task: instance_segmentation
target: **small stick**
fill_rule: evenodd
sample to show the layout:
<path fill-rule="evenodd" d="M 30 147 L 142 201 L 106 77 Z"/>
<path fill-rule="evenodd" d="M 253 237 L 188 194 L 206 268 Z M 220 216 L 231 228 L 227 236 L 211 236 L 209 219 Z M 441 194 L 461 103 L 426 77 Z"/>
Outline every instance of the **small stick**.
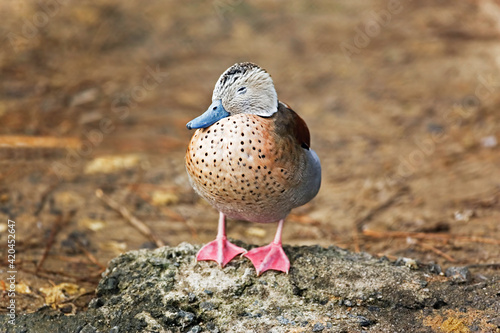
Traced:
<path fill-rule="evenodd" d="M 163 214 L 168 217 L 171 218 L 176 221 L 182 222 L 189 230 L 193 239 L 197 240 L 198 238 L 198 234 L 195 228 L 189 224 L 187 220 L 181 215 L 174 211 L 166 207 L 159 207 Z"/>
<path fill-rule="evenodd" d="M 81 297 L 89 295 L 93 295 L 96 293 L 95 290 L 91 290 L 68 298 L 61 301 L 59 304 L 71 303 L 75 301 Z"/>
<path fill-rule="evenodd" d="M 148 184 L 145 183 L 141 184 L 133 184 L 128 186 L 128 188 L 138 194 L 142 199 L 150 204 L 153 208 L 158 209 L 167 217 L 175 221 L 182 222 L 189 230 L 193 239 L 198 240 L 198 235 L 196 229 L 191 226 L 188 222 L 182 215 L 167 207 L 158 207 L 152 204 L 152 200 L 151 196 L 144 192 L 141 188 L 143 187 L 158 188 L 163 188 L 152 184 Z"/>
<path fill-rule="evenodd" d="M 85 264 L 89 265 L 89 263 L 78 257 L 67 256 L 59 255 L 53 255 L 53 258 L 66 262 L 76 264 Z"/>
<path fill-rule="evenodd" d="M 56 235 L 68 224 L 72 217 L 76 214 L 76 210 L 74 210 L 69 212 L 64 219 L 62 215 L 58 215 L 58 216 L 53 225 L 42 257 L 36 266 L 35 275 L 36 275 L 42 266 L 47 257 L 50 250 L 55 240 Z"/>
<path fill-rule="evenodd" d="M 144 187 L 150 184 L 133 184 L 135 185 L 131 185 L 127 186 L 127 188 L 134 192 L 145 201 L 149 203 L 152 207 L 157 208 L 152 202 L 152 199 L 150 195 L 144 192 L 141 188 Z M 166 216 L 176 221 L 182 222 L 186 223 L 186 219 L 181 215 L 166 207 L 159 207 Z"/>
<path fill-rule="evenodd" d="M 161 247 L 165 246 L 164 242 L 154 235 L 149 227 L 137 218 L 130 213 L 127 209 L 103 193 L 102 189 L 98 189 L 95 193 L 97 197 L 104 201 L 106 204 L 119 213 L 135 228 L 142 234 L 150 239 L 155 243 L 157 247 Z"/>
<path fill-rule="evenodd" d="M 438 255 L 442 256 L 443 257 L 447 260 L 451 262 L 455 262 L 456 261 L 454 258 L 440 250 L 435 247 L 431 245 L 426 244 L 419 241 L 418 243 L 417 241 L 417 245 L 421 246 L 422 248 L 430 250 Z"/>
<path fill-rule="evenodd" d="M 79 242 L 77 242 L 77 244 L 80 250 L 82 250 L 87 258 L 88 258 L 90 262 L 94 264 L 103 270 L 107 269 L 106 268 L 106 266 L 102 265 L 95 257 L 92 253 L 91 253 Z"/>
<path fill-rule="evenodd" d="M 433 233 L 409 232 L 394 231 L 380 232 L 372 230 L 363 230 L 363 235 L 374 238 L 405 238 L 409 237 L 417 239 L 432 240 L 442 240 L 446 241 L 450 240 L 481 243 L 497 245 L 500 245 L 500 240 L 490 238 L 471 236 L 461 236 L 445 234 Z"/>
<path fill-rule="evenodd" d="M 75 149 L 80 147 L 81 141 L 79 138 L 73 137 L 67 137 L 59 138 L 61 137 L 39 136 L 20 136 L 2 135 L 0 138 L 0 147 L 8 147 L 37 148 L 73 148 Z"/>
<path fill-rule="evenodd" d="M 99 271 L 94 273 L 89 276 L 77 276 L 66 273 L 62 271 L 54 271 L 41 268 L 39 272 L 36 272 L 28 269 L 24 269 L 23 272 L 31 274 L 35 274 L 40 277 L 43 277 L 49 280 L 55 276 L 57 280 L 68 281 L 72 281 L 91 282 L 93 283 L 99 281 L 101 277 L 102 272 L 99 268 Z"/>
<path fill-rule="evenodd" d="M 54 182 L 54 183 L 48 186 L 46 190 L 42 193 L 41 198 L 38 204 L 38 206 L 34 213 L 34 216 L 38 216 L 43 209 L 50 193 L 52 193 L 54 190 L 59 184 L 59 182 Z"/>
<path fill-rule="evenodd" d="M 42 266 L 47 257 L 50 250 L 54 242 L 55 238 L 55 237 L 60 230 L 61 229 L 60 227 L 62 219 L 62 215 L 58 215 L 56 219 L 53 224 L 50 235 L 43 253 L 41 258 L 39 262 L 37 263 L 35 271 L 36 276 L 38 272 Z"/>
<path fill-rule="evenodd" d="M 398 191 L 385 201 L 372 209 L 366 214 L 362 217 L 358 219 L 354 222 L 353 235 L 353 239 L 355 252 L 360 252 L 359 234 L 363 232 L 363 226 L 376 215 L 390 207 L 396 200 L 400 196 L 408 191 L 408 187 L 405 186 L 398 189 Z"/>
<path fill-rule="evenodd" d="M 408 191 L 408 187 L 404 186 L 406 187 L 401 187 L 398 191 L 385 201 L 372 209 L 364 216 L 360 218 L 355 221 L 354 225 L 357 231 L 361 233 L 363 228 L 364 224 L 373 218 L 374 216 L 388 208 L 395 202 L 397 198 Z"/>
<path fill-rule="evenodd" d="M 359 238 L 359 233 L 357 229 L 355 228 L 353 231 L 353 236 L 354 248 L 355 252 L 359 252 L 361 251 L 360 247 Z"/>
<path fill-rule="evenodd" d="M 500 263 L 486 263 L 484 264 L 475 264 L 467 265 L 468 268 L 489 268 L 500 269 Z"/>

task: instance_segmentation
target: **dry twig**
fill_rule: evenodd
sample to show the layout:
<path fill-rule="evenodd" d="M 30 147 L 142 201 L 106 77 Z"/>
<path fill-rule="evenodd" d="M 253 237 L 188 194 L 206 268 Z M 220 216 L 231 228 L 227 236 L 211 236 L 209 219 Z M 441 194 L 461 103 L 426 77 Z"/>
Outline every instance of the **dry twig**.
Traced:
<path fill-rule="evenodd" d="M 157 237 L 151 230 L 148 226 L 141 221 L 130 213 L 126 208 L 115 201 L 103 193 L 102 189 L 98 189 L 96 192 L 96 196 L 102 200 L 110 207 L 119 213 L 135 228 L 142 234 L 150 239 L 155 243 L 157 247 L 165 246 L 164 242 Z"/>
<path fill-rule="evenodd" d="M 59 304 L 72 303 L 79 299 L 79 298 L 84 296 L 95 295 L 96 291 L 94 290 L 90 290 L 92 291 L 87 291 L 76 295 L 68 298 L 59 302 L 61 303 Z"/>
<path fill-rule="evenodd" d="M 34 216 L 38 216 L 44 207 L 47 200 L 49 196 L 60 183 L 61 182 L 57 181 L 48 186 L 46 190 L 42 193 L 38 206 L 34 213 Z"/>
<path fill-rule="evenodd" d="M 93 273 L 88 276 L 83 276 L 79 275 L 77 276 L 69 274 L 63 271 L 55 271 L 42 268 L 37 272 L 27 269 L 23 269 L 23 272 L 36 275 L 40 277 L 43 277 L 49 280 L 57 279 L 59 281 L 75 281 L 86 282 L 97 283 L 101 278 L 102 270 L 100 269 L 96 272 Z"/>
<path fill-rule="evenodd" d="M 455 262 L 456 261 L 454 258 L 440 250 L 433 246 L 428 244 L 423 243 L 419 241 L 418 243 L 417 241 L 417 245 L 425 249 L 427 249 L 442 257 L 451 262 Z"/>
<path fill-rule="evenodd" d="M 93 254 L 88 251 L 81 243 L 82 242 L 77 241 L 77 245 L 82 252 L 83 252 L 90 262 L 94 264 L 100 268 L 104 271 L 106 268 L 106 266 L 105 266 L 98 261 Z"/>
<path fill-rule="evenodd" d="M 377 238 L 410 238 L 426 240 L 457 241 L 471 242 L 489 244 L 500 245 L 500 240 L 490 238 L 471 236 L 459 236 L 450 234 L 432 233 L 410 232 L 392 231 L 388 231 L 382 232 L 371 230 L 363 230 L 363 235 L 368 237 Z"/>
<path fill-rule="evenodd" d="M 140 184 L 136 183 L 128 186 L 128 189 L 138 194 L 142 199 L 150 204 L 150 206 L 160 210 L 166 217 L 174 221 L 182 222 L 189 230 L 194 240 L 198 239 L 198 235 L 196 229 L 190 225 L 186 219 L 180 214 L 169 208 L 164 206 L 160 207 L 155 206 L 152 202 L 153 201 L 150 195 L 145 192 L 141 187 L 160 188 L 165 188 L 152 184 Z"/>
<path fill-rule="evenodd" d="M 358 219 L 354 221 L 353 236 L 353 240 L 355 252 L 360 252 L 359 238 L 359 234 L 363 232 L 363 228 L 365 224 L 369 221 L 375 216 L 388 208 L 393 205 L 398 198 L 402 195 L 408 192 L 409 188 L 406 186 L 399 188 L 397 192 L 395 193 L 385 201 L 377 206 L 369 210 L 365 215 Z"/>
<path fill-rule="evenodd" d="M 16 136 L 4 135 L 0 137 L 0 146 L 6 147 L 39 148 L 76 148 L 80 147 L 81 141 L 79 138 L 71 137 L 66 137 L 32 136 Z"/>
<path fill-rule="evenodd" d="M 67 214 L 67 216 L 63 218 L 63 216 L 59 215 L 54 222 L 51 231 L 50 235 L 41 258 L 39 262 L 37 263 L 35 271 L 36 276 L 42 266 L 47 257 L 50 250 L 55 240 L 56 235 L 62 230 L 64 226 L 66 226 L 73 216 L 75 215 L 76 211 L 72 211 Z"/>
<path fill-rule="evenodd" d="M 483 264 L 475 264 L 467 265 L 468 268 L 487 268 L 500 269 L 500 263 L 485 263 Z"/>
<path fill-rule="evenodd" d="M 355 221 L 354 225 L 357 231 L 361 233 L 363 228 L 364 224 L 372 219 L 376 215 L 380 213 L 388 208 L 402 195 L 408 192 L 408 187 L 404 186 L 404 187 L 399 188 L 397 192 L 395 193 L 385 201 L 372 209 L 366 214 L 360 218 Z"/>

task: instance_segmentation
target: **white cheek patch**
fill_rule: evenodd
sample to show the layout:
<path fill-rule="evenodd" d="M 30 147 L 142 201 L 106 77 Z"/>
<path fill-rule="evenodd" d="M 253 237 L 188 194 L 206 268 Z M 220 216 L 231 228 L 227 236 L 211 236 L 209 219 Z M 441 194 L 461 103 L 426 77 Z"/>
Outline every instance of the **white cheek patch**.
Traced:
<path fill-rule="evenodd" d="M 264 117 L 269 117 L 276 113 L 278 108 L 278 103 L 277 94 L 272 79 L 266 71 L 258 69 L 248 71 L 241 75 L 227 76 L 223 75 L 224 79 L 216 84 L 213 94 L 212 100 L 221 99 L 224 107 L 231 115 L 241 114 L 253 114 Z M 246 94 L 238 93 L 241 87 L 246 87 Z"/>

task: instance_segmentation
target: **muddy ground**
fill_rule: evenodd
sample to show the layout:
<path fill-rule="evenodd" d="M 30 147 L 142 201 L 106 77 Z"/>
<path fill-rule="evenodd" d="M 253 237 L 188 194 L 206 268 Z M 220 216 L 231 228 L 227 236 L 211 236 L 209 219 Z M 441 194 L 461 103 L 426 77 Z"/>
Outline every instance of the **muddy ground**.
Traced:
<path fill-rule="evenodd" d="M 333 245 L 389 258 L 410 257 L 425 263 L 436 262 L 443 267 L 468 266 L 475 277 L 499 276 L 500 259 L 500 2 L 495 0 L 457 1 L 329 1 L 253 2 L 222 0 L 184 4 L 170 1 L 127 2 L 108 0 L 88 2 L 49 1 L 0 2 L 1 35 L 5 37 L 0 52 L 0 247 L 2 254 L 2 296 L 0 311 L 6 311 L 8 284 L 6 280 L 8 219 L 15 221 L 18 313 L 32 312 L 47 303 L 55 304 L 46 291 L 65 282 L 80 290 L 63 312 L 85 311 L 108 261 L 124 251 L 156 246 L 153 238 L 142 234 L 95 193 L 98 189 L 147 225 L 161 242 L 175 247 L 179 242 L 203 243 L 214 239 L 218 213 L 195 195 L 188 183 L 182 159 L 191 134 L 184 125 L 209 107 L 214 82 L 227 67 L 238 61 L 252 61 L 267 69 L 273 78 L 280 98 L 305 118 L 312 135 L 312 145 L 323 163 L 323 187 L 315 200 L 293 212 L 285 226 L 283 242 L 293 245 Z M 264 244 L 272 240 L 276 226 L 229 221 L 228 236 L 248 243 Z"/>

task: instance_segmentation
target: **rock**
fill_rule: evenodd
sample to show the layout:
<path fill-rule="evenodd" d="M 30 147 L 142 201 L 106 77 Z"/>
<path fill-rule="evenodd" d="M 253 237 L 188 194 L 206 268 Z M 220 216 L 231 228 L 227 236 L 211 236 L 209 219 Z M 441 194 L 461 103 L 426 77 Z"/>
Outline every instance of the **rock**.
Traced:
<path fill-rule="evenodd" d="M 403 265 L 408 267 L 412 269 L 418 269 L 418 264 L 416 260 L 411 258 L 405 258 L 401 257 L 403 258 L 398 258 L 396 262 L 396 265 L 401 266 Z"/>
<path fill-rule="evenodd" d="M 357 316 L 358 321 L 360 326 L 365 327 L 367 327 L 373 324 L 373 322 L 369 319 L 363 316 Z"/>
<path fill-rule="evenodd" d="M 195 294 L 190 292 L 189 294 L 188 292 L 188 299 L 189 303 L 192 303 L 196 301 L 196 296 Z"/>
<path fill-rule="evenodd" d="M 190 333 L 198 333 L 202 332 L 202 330 L 200 326 L 197 325 L 193 327 L 187 332 Z"/>
<path fill-rule="evenodd" d="M 279 323 L 283 325 L 287 325 L 291 323 L 289 319 L 282 317 L 284 316 L 279 316 L 275 319 L 277 319 Z"/>
<path fill-rule="evenodd" d="M 428 264 L 428 268 L 431 273 L 437 274 L 441 274 L 442 272 L 441 266 L 433 262 L 432 262 Z"/>
<path fill-rule="evenodd" d="M 452 282 L 457 283 L 465 283 L 470 281 L 471 279 L 471 275 L 469 269 L 466 267 L 449 267 L 445 272 L 445 277 L 450 277 Z"/>
<path fill-rule="evenodd" d="M 325 326 L 321 323 L 317 323 L 313 325 L 312 332 L 320 332 L 324 330 Z"/>
<path fill-rule="evenodd" d="M 234 259 L 222 270 L 214 262 L 196 262 L 195 257 L 200 247 L 184 243 L 176 247 L 165 247 L 153 250 L 146 249 L 125 253 L 111 261 L 96 290 L 96 298 L 92 300 L 87 311 L 68 316 L 47 307 L 35 313 L 22 315 L 16 318 L 16 328 L 25 327 L 27 332 L 270 332 L 337 332 L 369 330 L 385 332 L 416 332 L 437 330 L 437 325 L 459 322 L 465 327 L 486 331 L 496 330 L 497 320 L 487 322 L 481 318 L 496 318 L 499 310 L 498 299 L 499 279 L 488 280 L 484 288 L 469 288 L 467 277 L 460 283 L 451 283 L 434 273 L 437 269 L 424 265 L 408 265 L 408 260 L 396 263 L 346 251 L 333 246 L 326 249 L 318 246 L 284 247 L 292 265 L 290 273 L 267 272 L 258 278 L 250 262 L 243 258 Z M 6 314 L 0 317 L 0 332 L 18 332 L 9 323 Z M 464 268 L 456 267 L 447 269 L 447 276 L 470 276 Z"/>

